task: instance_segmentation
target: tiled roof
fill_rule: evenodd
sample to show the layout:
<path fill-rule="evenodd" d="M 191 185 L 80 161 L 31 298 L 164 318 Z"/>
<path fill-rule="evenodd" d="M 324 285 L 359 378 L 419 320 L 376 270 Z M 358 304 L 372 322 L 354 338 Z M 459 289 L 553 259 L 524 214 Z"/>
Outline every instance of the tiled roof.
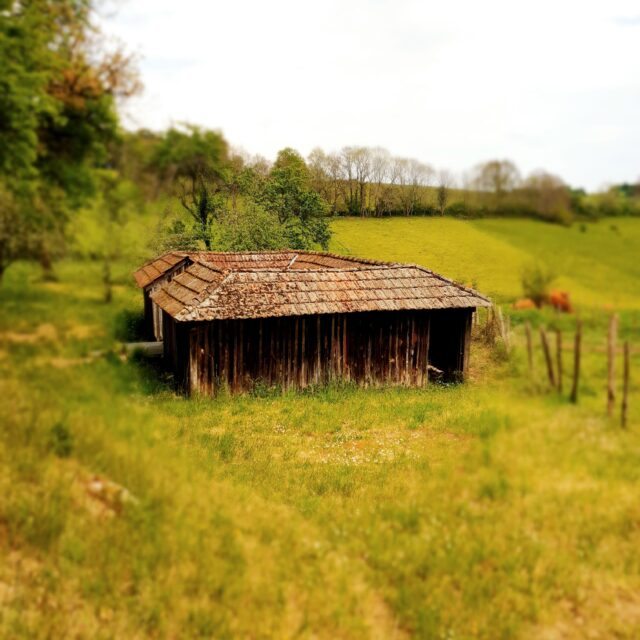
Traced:
<path fill-rule="evenodd" d="M 139 287 L 143 288 L 152 283 L 168 271 L 172 269 L 179 263 L 189 256 L 186 252 L 173 251 L 164 254 L 146 263 L 134 273 L 135 280 Z"/>
<path fill-rule="evenodd" d="M 330 254 L 306 252 L 240 253 L 232 254 L 202 252 L 187 254 L 193 263 L 170 281 L 162 282 L 151 296 L 155 303 L 179 321 L 252 318 L 371 311 L 464 308 L 488 306 L 490 301 L 480 294 L 443 277 L 421 266 L 363 260 Z"/>

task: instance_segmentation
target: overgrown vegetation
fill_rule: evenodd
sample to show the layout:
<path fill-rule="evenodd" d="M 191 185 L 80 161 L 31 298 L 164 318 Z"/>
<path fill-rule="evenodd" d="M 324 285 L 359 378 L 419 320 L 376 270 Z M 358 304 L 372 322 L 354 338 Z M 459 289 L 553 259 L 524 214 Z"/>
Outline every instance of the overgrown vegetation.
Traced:
<path fill-rule="evenodd" d="M 576 318 L 538 310 L 515 316 L 511 359 L 502 361 L 477 340 L 472 347 L 472 381 L 466 386 L 433 386 L 427 390 L 332 388 L 301 394 L 258 393 L 244 397 L 191 400 L 174 395 L 170 385 L 143 361 L 121 361 L 113 331 L 126 340 L 139 317 L 141 299 L 129 280 L 135 261 L 113 261 L 113 304 L 103 303 L 100 262 L 61 262 L 56 283 L 41 282 L 36 267 L 22 262 L 10 270 L 0 296 L 0 392 L 12 402 L 0 405 L 1 492 L 0 635 L 8 637 L 327 637 L 537 637 L 556 634 L 579 639 L 587 628 L 603 637 L 633 638 L 638 625 L 640 545 L 636 488 L 640 458 L 638 384 L 634 375 L 629 430 L 624 432 L 606 416 L 604 391 L 606 314 L 599 309 L 605 279 L 612 299 L 637 301 L 630 309 L 620 305 L 620 338 L 640 342 L 637 281 L 610 277 L 615 266 L 634 269 L 638 221 L 617 219 L 618 234 L 598 224 L 585 234 L 597 246 L 615 247 L 610 261 L 601 260 L 578 280 L 585 339 L 581 401 L 576 408 L 553 394 L 541 396 L 527 377 L 521 320 L 572 331 Z M 565 242 L 570 229 L 513 221 L 485 223 L 398 219 L 387 221 L 345 220 L 336 225 L 335 243 L 372 242 L 371 255 L 422 262 L 433 244 L 444 249 L 432 258 L 444 274 L 472 273 L 480 255 L 487 256 L 479 281 L 507 300 L 512 284 L 503 276 L 507 266 L 519 291 L 520 238 L 533 234 L 537 251 L 554 253 L 556 241 L 567 247 L 564 259 L 573 264 L 592 248 Z M 537 350 L 536 372 L 544 382 L 543 355 Z M 493 247 L 501 246 L 507 262 L 491 259 Z M 557 262 L 559 280 L 566 282 L 562 262 Z M 458 241 L 480 252 L 457 250 Z M 633 353 L 633 371 L 639 367 L 637 347 Z"/>

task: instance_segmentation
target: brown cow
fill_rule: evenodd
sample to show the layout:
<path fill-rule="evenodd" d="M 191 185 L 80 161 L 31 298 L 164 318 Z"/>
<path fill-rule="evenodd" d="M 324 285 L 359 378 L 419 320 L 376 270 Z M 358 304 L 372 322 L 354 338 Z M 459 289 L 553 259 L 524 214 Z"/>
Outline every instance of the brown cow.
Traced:
<path fill-rule="evenodd" d="M 569 293 L 564 291 L 552 290 L 549 296 L 549 304 L 555 308 L 558 311 L 566 313 L 572 313 L 573 309 L 569 297 Z"/>
<path fill-rule="evenodd" d="M 513 305 L 514 310 L 526 310 L 535 309 L 536 305 L 534 301 L 529 298 L 525 298 L 516 301 Z"/>

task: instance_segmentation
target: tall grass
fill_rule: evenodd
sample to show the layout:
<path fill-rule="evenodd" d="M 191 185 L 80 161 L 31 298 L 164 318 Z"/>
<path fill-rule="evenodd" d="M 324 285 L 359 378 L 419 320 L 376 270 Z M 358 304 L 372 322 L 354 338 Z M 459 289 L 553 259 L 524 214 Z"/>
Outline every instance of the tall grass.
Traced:
<path fill-rule="evenodd" d="M 478 340 L 473 343 L 471 382 L 463 386 L 432 386 L 426 389 L 330 387 L 299 394 L 262 391 L 249 396 L 186 399 L 144 362 L 122 360 L 114 331 L 141 303 L 138 292 L 123 283 L 133 264 L 119 264 L 122 279 L 112 305 L 102 304 L 99 264 L 71 262 L 59 266 L 59 283 L 41 283 L 34 268 L 20 264 L 9 271 L 0 294 L 0 540 L 0 637 L 404 638 L 585 637 L 585 629 L 596 637 L 633 638 L 640 623 L 640 512 L 637 495 L 640 467 L 640 405 L 634 380 L 629 430 L 623 431 L 604 411 L 604 341 L 607 313 L 584 307 L 585 361 L 581 403 L 576 407 L 527 378 L 521 319 L 571 330 L 576 319 L 541 311 L 514 317 L 514 350 L 510 359 L 499 358 Z M 636 306 L 621 312 L 621 335 L 638 338 Z M 440 269 L 421 253 L 371 251 L 364 254 L 411 259 Z M 118 488 L 114 493 L 94 493 L 95 482 Z M 497 273 L 492 281 L 502 296 L 510 296 Z M 473 273 L 473 265 L 464 258 L 456 268 Z"/>

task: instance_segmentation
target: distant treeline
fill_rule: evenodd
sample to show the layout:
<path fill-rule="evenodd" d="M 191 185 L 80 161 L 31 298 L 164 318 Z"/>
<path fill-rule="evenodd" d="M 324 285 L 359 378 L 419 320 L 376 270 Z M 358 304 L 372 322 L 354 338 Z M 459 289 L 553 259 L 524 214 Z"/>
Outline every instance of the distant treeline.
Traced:
<path fill-rule="evenodd" d="M 508 160 L 493 160 L 478 164 L 461 178 L 446 170 L 438 170 L 415 159 L 394 156 L 385 149 L 351 146 L 330 154 L 317 147 L 305 160 L 310 186 L 325 201 L 328 214 L 339 216 L 383 217 L 392 216 L 451 216 L 465 218 L 498 217 L 525 217 L 566 224 L 576 219 L 595 219 L 607 216 L 640 216 L 640 183 L 616 185 L 599 193 L 589 194 L 584 190 L 570 187 L 559 177 L 541 169 L 523 177 L 514 163 Z M 156 197 L 172 184 L 165 170 L 158 171 L 158 151 L 171 132 L 159 134 L 142 130 L 127 134 L 121 149 L 122 169 L 140 185 L 146 185 L 149 197 Z M 271 165 L 266 159 L 227 148 L 227 170 L 237 175 L 236 195 L 250 189 L 249 176 L 258 183 L 267 175 Z"/>

